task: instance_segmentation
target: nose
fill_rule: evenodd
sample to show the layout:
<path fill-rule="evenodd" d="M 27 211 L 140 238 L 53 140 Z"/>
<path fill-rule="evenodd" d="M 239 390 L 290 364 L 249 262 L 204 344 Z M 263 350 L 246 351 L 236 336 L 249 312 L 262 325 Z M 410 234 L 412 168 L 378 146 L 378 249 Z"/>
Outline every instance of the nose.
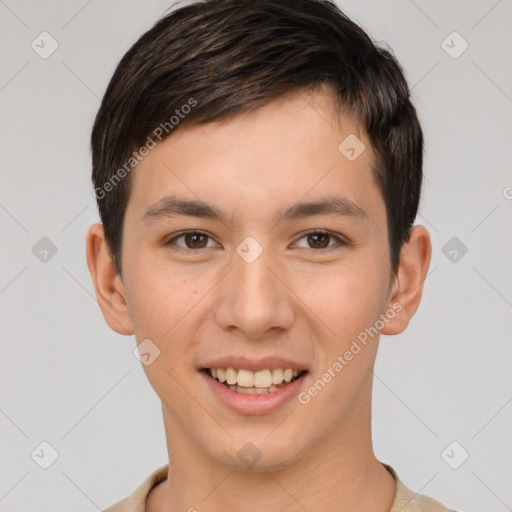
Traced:
<path fill-rule="evenodd" d="M 286 280 L 284 269 L 275 262 L 267 251 L 263 250 L 259 257 L 250 263 L 234 252 L 233 259 L 233 268 L 221 283 L 215 307 L 215 317 L 218 324 L 222 329 L 229 331 L 239 330 L 243 333 L 243 337 L 262 341 L 283 331 L 289 330 L 294 322 L 293 294 L 285 284 Z"/>

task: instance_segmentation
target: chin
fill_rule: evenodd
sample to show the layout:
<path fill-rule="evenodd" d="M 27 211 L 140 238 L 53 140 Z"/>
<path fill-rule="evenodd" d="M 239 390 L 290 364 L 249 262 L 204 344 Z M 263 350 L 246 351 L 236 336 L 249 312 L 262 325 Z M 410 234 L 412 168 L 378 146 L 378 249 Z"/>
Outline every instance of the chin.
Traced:
<path fill-rule="evenodd" d="M 254 473 L 276 471 L 285 469 L 291 465 L 299 458 L 301 450 L 299 449 L 298 440 L 293 435 L 285 436 L 281 435 L 271 439 L 272 433 L 268 438 L 268 430 L 264 433 L 257 436 L 236 436 L 234 440 L 229 441 L 229 445 L 220 453 L 210 453 L 210 456 L 219 463 L 227 466 L 241 472 L 250 472 Z"/>

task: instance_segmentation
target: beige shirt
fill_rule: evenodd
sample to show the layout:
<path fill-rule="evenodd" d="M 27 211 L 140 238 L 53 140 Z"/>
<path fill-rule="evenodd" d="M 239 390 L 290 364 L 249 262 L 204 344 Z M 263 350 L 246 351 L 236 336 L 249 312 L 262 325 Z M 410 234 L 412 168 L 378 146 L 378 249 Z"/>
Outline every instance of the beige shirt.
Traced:
<path fill-rule="evenodd" d="M 456 512 L 447 508 L 437 501 L 429 497 L 415 493 L 404 486 L 393 469 L 389 465 L 383 464 L 396 481 L 396 495 L 392 506 L 390 512 Z M 153 472 L 138 486 L 132 494 L 107 508 L 102 512 L 145 512 L 146 508 L 145 505 L 147 496 L 154 487 L 167 478 L 168 468 L 168 463 Z"/>

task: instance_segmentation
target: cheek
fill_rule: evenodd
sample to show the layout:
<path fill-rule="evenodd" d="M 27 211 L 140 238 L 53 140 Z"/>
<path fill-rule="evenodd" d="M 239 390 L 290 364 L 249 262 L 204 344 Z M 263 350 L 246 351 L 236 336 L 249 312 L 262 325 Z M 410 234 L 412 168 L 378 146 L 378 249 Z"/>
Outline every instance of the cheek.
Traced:
<path fill-rule="evenodd" d="M 187 400 L 187 394 L 180 383 L 185 382 L 194 370 L 190 364 L 189 357 L 194 328 L 198 325 L 194 318 L 195 306 L 201 295 L 197 281 L 183 276 L 184 274 L 168 268 L 160 268 L 154 264 L 132 275 L 132 279 L 137 285 L 132 290 L 131 296 L 130 313 L 135 320 L 134 325 L 137 342 L 140 343 L 147 339 L 151 340 L 153 353 L 158 354 L 150 364 L 142 366 L 147 378 L 157 395 L 166 403 L 181 403 Z"/>
<path fill-rule="evenodd" d="M 379 316 L 382 307 L 385 289 L 385 285 L 382 281 L 382 270 L 376 266 L 373 262 L 360 258 L 357 264 L 334 267 L 328 271 L 318 274 L 309 282 L 296 283 L 297 289 L 302 289 L 299 295 L 307 306 L 316 314 L 324 326 L 323 330 L 328 338 L 334 338 L 339 349 L 339 344 L 344 345 L 368 326 L 373 324 Z"/>
<path fill-rule="evenodd" d="M 165 340 L 179 327 L 181 329 L 181 320 L 188 315 L 201 296 L 200 287 L 206 287 L 204 278 L 200 283 L 195 279 L 190 278 L 178 270 L 152 264 L 144 267 L 134 275 L 132 281 L 136 285 L 132 288 L 131 301 L 131 312 L 136 320 L 136 333 L 146 337 Z"/>

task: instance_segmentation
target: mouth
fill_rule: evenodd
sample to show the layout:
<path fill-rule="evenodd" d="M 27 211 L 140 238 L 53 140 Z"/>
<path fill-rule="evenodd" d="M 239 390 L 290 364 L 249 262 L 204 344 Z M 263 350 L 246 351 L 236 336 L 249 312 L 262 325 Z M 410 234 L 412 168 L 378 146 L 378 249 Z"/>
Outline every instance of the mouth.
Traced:
<path fill-rule="evenodd" d="M 203 371 L 212 379 L 218 382 L 230 390 L 241 394 L 254 395 L 271 394 L 284 388 L 303 376 L 308 371 L 299 369 L 287 368 L 271 368 L 254 371 L 229 367 L 216 367 L 214 368 L 204 368 Z"/>

